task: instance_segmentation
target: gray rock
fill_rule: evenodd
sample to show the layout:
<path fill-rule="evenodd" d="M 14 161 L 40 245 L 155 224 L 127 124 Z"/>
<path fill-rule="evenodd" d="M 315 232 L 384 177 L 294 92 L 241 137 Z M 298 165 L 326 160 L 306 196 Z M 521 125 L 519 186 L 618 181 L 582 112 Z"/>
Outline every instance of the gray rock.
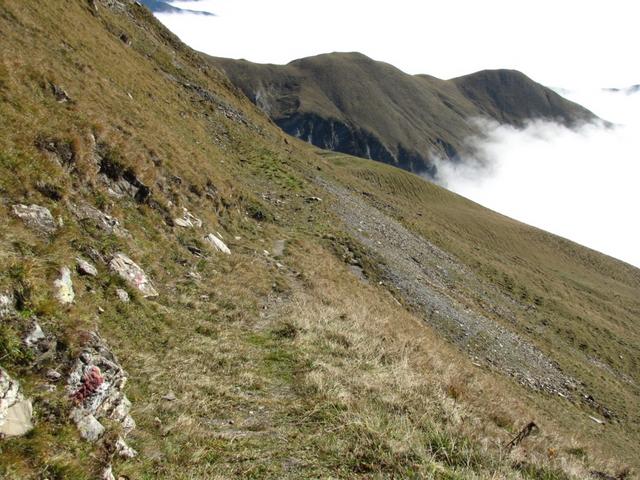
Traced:
<path fill-rule="evenodd" d="M 33 411 L 31 401 L 25 398 L 20 391 L 20 386 L 18 382 L 10 377 L 6 371 L 0 367 L 0 436 L 10 437 L 23 435 L 33 428 L 32 417 Z"/>
<path fill-rule="evenodd" d="M 10 317 L 16 314 L 15 299 L 13 294 L 9 292 L 0 293 L 0 320 Z"/>
<path fill-rule="evenodd" d="M 116 253 L 111 260 L 109 264 L 110 268 L 122 278 L 142 293 L 145 298 L 158 296 L 158 293 L 155 289 L 151 281 L 145 273 L 139 266 L 123 253 Z"/>
<path fill-rule="evenodd" d="M 56 298 L 60 303 L 65 304 L 72 304 L 75 298 L 75 293 L 73 289 L 73 284 L 71 278 L 71 270 L 67 267 L 63 267 L 60 272 L 61 276 L 54 282 L 55 294 Z"/>
<path fill-rule="evenodd" d="M 13 214 L 19 218 L 29 227 L 43 232 L 48 234 L 52 234 L 57 230 L 58 226 L 50 211 L 47 208 L 33 204 L 29 206 L 21 204 L 17 204 L 12 207 Z"/>
<path fill-rule="evenodd" d="M 84 275 L 95 277 L 98 273 L 97 268 L 93 265 L 87 261 L 79 257 L 76 259 L 77 263 L 77 270 L 79 274 Z"/>
<path fill-rule="evenodd" d="M 126 229 L 122 227 L 117 219 L 87 204 L 75 205 L 70 205 L 70 209 L 78 220 L 91 222 L 99 228 L 107 232 L 122 238 L 128 238 L 132 236 Z"/>
<path fill-rule="evenodd" d="M 46 338 L 46 337 L 41 327 L 38 322 L 34 320 L 31 326 L 31 330 L 24 339 L 25 345 L 30 348 L 36 347 L 38 343 Z"/>
<path fill-rule="evenodd" d="M 130 297 L 128 293 L 124 289 L 118 288 L 116 290 L 116 294 L 121 302 L 126 303 L 130 302 Z"/>
<path fill-rule="evenodd" d="M 221 238 L 219 234 L 217 236 L 213 234 L 208 234 L 204 239 L 211 245 L 212 245 L 215 250 L 226 254 L 230 254 L 231 252 L 229 248 L 226 245 Z"/>

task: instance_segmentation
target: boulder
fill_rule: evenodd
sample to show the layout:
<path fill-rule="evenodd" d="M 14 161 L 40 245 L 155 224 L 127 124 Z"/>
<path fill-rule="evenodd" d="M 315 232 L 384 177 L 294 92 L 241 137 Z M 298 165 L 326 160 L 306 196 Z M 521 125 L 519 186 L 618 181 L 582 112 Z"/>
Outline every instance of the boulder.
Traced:
<path fill-rule="evenodd" d="M 33 204 L 29 206 L 21 204 L 17 204 L 12 206 L 12 211 L 15 216 L 19 218 L 29 227 L 47 234 L 52 234 L 57 230 L 58 226 L 51 213 L 47 208 Z"/>
<path fill-rule="evenodd" d="M 215 250 L 227 254 L 232 253 L 220 237 L 213 234 L 208 234 L 204 239 L 211 245 L 212 245 Z"/>
<path fill-rule="evenodd" d="M 76 205 L 74 204 L 70 206 L 72 213 L 81 221 L 90 221 L 97 227 L 107 232 L 122 238 L 128 238 L 132 236 L 126 229 L 121 226 L 119 221 L 115 218 L 87 204 Z"/>
<path fill-rule="evenodd" d="M 97 276 L 98 272 L 96 267 L 87 261 L 79 257 L 76 259 L 77 263 L 77 270 L 79 274 L 93 277 Z"/>
<path fill-rule="evenodd" d="M 158 296 L 158 292 L 155 289 L 151 281 L 142 269 L 126 255 L 122 253 L 116 253 L 111 260 L 109 264 L 110 268 L 122 278 L 142 293 L 145 298 Z"/>
<path fill-rule="evenodd" d="M 67 391 L 74 406 L 71 416 L 83 437 L 89 441 L 94 441 L 101 437 L 104 432 L 104 427 L 100 422 L 100 418 L 106 418 L 119 423 L 126 436 L 135 426 L 135 422 L 129 413 L 132 405 L 124 393 L 127 378 L 126 374 L 104 341 L 97 333 L 93 333 L 89 342 L 77 359 L 67 379 Z"/>
<path fill-rule="evenodd" d="M 31 401 L 25 398 L 20 391 L 20 386 L 18 382 L 10 377 L 6 371 L 0 367 L 0 436 L 10 437 L 23 435 L 33 428 L 32 419 L 32 415 L 33 411 Z"/>
<path fill-rule="evenodd" d="M 75 298 L 75 293 L 73 289 L 73 284 L 71 278 L 71 270 L 67 267 L 63 267 L 60 272 L 61 276 L 54 283 L 54 287 L 56 291 L 55 295 L 58 301 L 63 304 L 72 304 Z"/>

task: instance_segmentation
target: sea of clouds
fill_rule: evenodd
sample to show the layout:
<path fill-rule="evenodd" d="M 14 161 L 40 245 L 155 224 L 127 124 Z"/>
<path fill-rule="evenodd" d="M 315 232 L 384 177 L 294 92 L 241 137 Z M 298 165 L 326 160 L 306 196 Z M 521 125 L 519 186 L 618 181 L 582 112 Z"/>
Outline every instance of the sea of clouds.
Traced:
<path fill-rule="evenodd" d="M 581 104 L 614 125 L 595 122 L 571 129 L 552 122 L 533 121 L 521 129 L 483 121 L 484 136 L 468 139 L 476 155 L 456 165 L 443 162 L 439 165 L 438 182 L 447 188 L 496 211 L 577 242 L 640 267 L 640 93 L 599 89 L 578 91 L 562 90 L 564 96 Z"/>

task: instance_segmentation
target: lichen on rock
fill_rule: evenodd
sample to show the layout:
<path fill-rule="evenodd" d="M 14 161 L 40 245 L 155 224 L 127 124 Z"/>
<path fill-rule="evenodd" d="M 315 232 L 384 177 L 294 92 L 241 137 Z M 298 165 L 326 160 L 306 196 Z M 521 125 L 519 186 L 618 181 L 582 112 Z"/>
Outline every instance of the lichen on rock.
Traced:
<path fill-rule="evenodd" d="M 129 413 L 131 407 L 131 403 L 123 392 L 128 377 L 109 348 L 101 337 L 96 333 L 92 333 L 90 342 L 84 349 L 76 361 L 67 379 L 67 391 L 74 407 L 71 413 L 71 417 L 77 425 L 82 437 L 89 441 L 97 441 L 105 432 L 104 424 L 100 423 L 100 418 L 106 418 L 119 423 L 125 435 L 135 428 L 135 422 Z"/>

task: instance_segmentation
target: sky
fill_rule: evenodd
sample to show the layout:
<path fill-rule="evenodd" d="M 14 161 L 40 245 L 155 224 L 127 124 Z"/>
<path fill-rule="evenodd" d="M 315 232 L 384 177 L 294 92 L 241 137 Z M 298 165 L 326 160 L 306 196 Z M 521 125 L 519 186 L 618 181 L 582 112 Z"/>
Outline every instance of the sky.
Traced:
<path fill-rule="evenodd" d="M 187 44 L 210 55 L 246 59 L 261 63 L 286 63 L 297 58 L 334 51 L 358 51 L 375 59 L 388 62 L 408 73 L 426 73 L 442 78 L 449 78 L 488 68 L 514 68 L 529 74 L 538 81 L 548 86 L 621 86 L 640 82 L 640 62 L 635 61 L 640 40 L 640 30 L 637 26 L 640 10 L 640 3 L 635 0 L 547 0 L 525 1 L 501 0 L 393 0 L 324 0 L 320 3 L 295 0 L 201 0 L 170 2 L 176 6 L 213 12 L 217 17 L 186 15 L 159 15 L 160 19 Z"/>
<path fill-rule="evenodd" d="M 573 130 L 551 123 L 533 123 L 521 130 L 484 122 L 485 138 L 469 138 L 479 152 L 477 158 L 467 158 L 460 169 L 441 164 L 439 182 L 448 188 L 490 208 L 621 259 L 640 267 L 640 226 L 638 211 L 640 186 L 640 95 L 604 91 L 602 87 L 625 87 L 640 83 L 640 65 L 638 61 L 640 2 L 631 0 L 583 1 L 566 0 L 517 2 L 505 0 L 390 1 L 366 0 L 303 2 L 296 0 L 203 0 L 170 2 L 175 6 L 212 12 L 215 16 L 180 14 L 157 14 L 161 21 L 191 47 L 214 56 L 242 58 L 261 63 L 286 63 L 297 58 L 334 51 L 359 51 L 375 59 L 390 63 L 408 73 L 426 73 L 445 79 L 488 68 L 515 68 L 617 125 L 614 129 L 595 124 Z"/>

